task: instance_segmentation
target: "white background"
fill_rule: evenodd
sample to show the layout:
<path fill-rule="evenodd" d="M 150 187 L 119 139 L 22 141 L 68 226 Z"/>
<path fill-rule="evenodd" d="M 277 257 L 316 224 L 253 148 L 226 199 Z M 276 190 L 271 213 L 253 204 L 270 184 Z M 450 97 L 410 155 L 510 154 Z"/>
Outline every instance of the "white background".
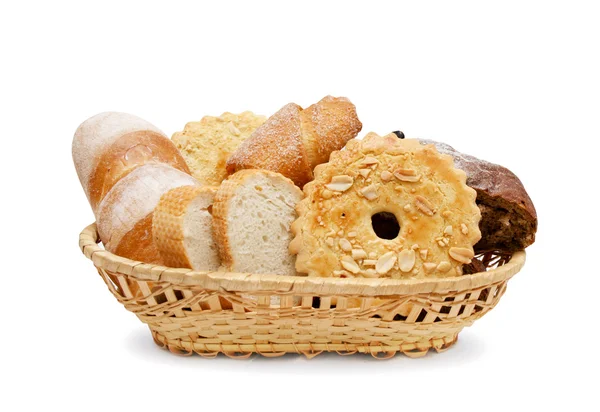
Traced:
<path fill-rule="evenodd" d="M 0 7 L 1 201 L 0 245 L 2 277 L 0 356 L 2 410 L 261 410 L 517 410 L 598 410 L 598 322 L 600 268 L 598 264 L 598 149 L 600 110 L 599 13 L 593 2 L 415 2 L 411 5 L 375 2 L 256 2 L 235 3 L 123 2 L 22 2 L 3 2 Z M 268 115 L 290 101 L 307 106 L 328 94 L 347 96 L 356 104 L 364 133 L 403 130 L 408 137 L 424 137 L 444 141 L 459 149 L 511 168 L 523 181 L 539 211 L 538 241 L 528 249 L 527 265 L 509 284 L 506 295 L 495 309 L 463 333 L 450 351 L 415 360 L 400 356 L 386 362 L 365 356 L 322 355 L 310 361 L 300 356 L 242 361 L 177 357 L 155 346 L 146 327 L 117 303 L 77 246 L 79 230 L 94 220 L 71 161 L 71 136 L 80 122 L 101 111 L 127 111 L 151 121 L 169 135 L 202 116 L 249 110 Z"/>

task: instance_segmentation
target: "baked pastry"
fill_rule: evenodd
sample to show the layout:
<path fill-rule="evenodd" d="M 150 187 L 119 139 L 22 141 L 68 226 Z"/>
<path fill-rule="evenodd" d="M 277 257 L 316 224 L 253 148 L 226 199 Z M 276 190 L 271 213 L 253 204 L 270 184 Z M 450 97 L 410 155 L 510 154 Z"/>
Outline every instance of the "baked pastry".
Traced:
<path fill-rule="evenodd" d="M 228 158 L 243 141 L 247 138 L 261 125 L 265 122 L 266 117 L 247 111 L 239 114 L 225 113 L 218 117 L 207 116 L 196 122 L 187 123 L 183 131 L 175 133 L 172 137 L 172 141 L 185 159 L 194 177 L 202 184 L 212 186 L 218 186 L 227 176 L 225 165 Z"/>
<path fill-rule="evenodd" d="M 153 211 L 163 194 L 170 190 L 179 186 L 186 186 L 198 184 L 196 180 L 189 175 L 170 166 L 158 163 L 152 163 L 138 167 L 117 182 L 101 202 L 97 211 L 97 225 L 99 234 L 106 250 L 123 257 L 148 263 L 162 264 L 161 256 L 153 241 L 152 230 Z"/>
<path fill-rule="evenodd" d="M 516 175 L 506 168 L 457 151 L 447 144 L 424 139 L 419 139 L 422 144 L 434 144 L 438 151 L 453 157 L 455 166 L 467 173 L 467 184 L 477 191 L 477 203 L 481 212 L 480 230 L 482 235 L 481 240 L 474 246 L 476 253 L 481 253 L 489 251 L 503 251 L 512 252 L 523 249 L 534 243 L 537 229 L 537 214 L 534 206 L 522 183 Z"/>
<path fill-rule="evenodd" d="M 430 276 L 442 277 L 462 274 L 462 264 L 469 264 L 474 256 L 473 246 L 480 238 L 479 223 L 480 213 L 475 203 L 476 192 L 467 186 L 465 173 L 453 167 L 452 157 L 438 153 L 433 145 L 422 146 L 417 140 L 400 140 L 393 136 L 382 137 L 370 132 L 362 141 L 352 139 L 342 151 L 332 152 L 329 163 L 315 167 L 315 179 L 304 187 L 305 198 L 297 206 L 299 217 L 291 226 L 295 237 L 290 246 L 290 252 L 297 254 L 296 271 L 313 276 L 420 278 Z"/>
<path fill-rule="evenodd" d="M 207 271 L 218 270 L 220 263 L 216 244 L 213 239 L 212 218 L 210 213 L 217 189 L 216 187 L 182 186 L 169 191 L 162 196 L 154 211 L 152 227 L 154 241 L 166 266 Z"/>
<path fill-rule="evenodd" d="M 287 275 L 295 275 L 295 257 L 288 252 L 288 245 L 291 240 L 290 225 L 297 217 L 295 207 L 302 197 L 302 191 L 295 186 L 292 181 L 277 173 L 264 170 L 243 170 L 234 174 L 224 181 L 217 192 L 213 206 L 213 220 L 214 234 L 222 264 L 227 271 L 249 273 L 265 273 Z"/>
<path fill-rule="evenodd" d="M 94 116 L 83 122 L 76 131 L 73 139 L 72 148 L 73 158 L 79 178 L 93 211 L 96 212 L 99 203 L 117 182 L 135 168 L 148 163 L 163 163 L 189 174 L 189 170 L 183 158 L 173 143 L 156 127 L 143 119 L 126 113 L 112 112 L 105 112 Z"/>
<path fill-rule="evenodd" d="M 232 173 L 242 169 L 264 169 L 280 173 L 289 178 L 300 188 L 313 178 L 313 170 L 316 165 L 327 162 L 332 151 L 341 149 L 347 141 L 355 137 L 363 126 L 357 116 L 355 106 L 347 99 L 343 97 L 337 98 L 328 96 L 304 110 L 294 103 L 287 104 L 270 118 L 239 146 L 227 161 L 227 172 Z"/>

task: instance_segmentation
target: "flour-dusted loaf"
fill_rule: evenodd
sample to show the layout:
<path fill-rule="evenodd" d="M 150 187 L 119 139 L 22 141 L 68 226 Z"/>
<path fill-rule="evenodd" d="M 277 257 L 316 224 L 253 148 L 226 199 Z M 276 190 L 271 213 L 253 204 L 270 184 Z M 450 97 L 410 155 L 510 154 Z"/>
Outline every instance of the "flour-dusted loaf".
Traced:
<path fill-rule="evenodd" d="M 481 212 L 480 228 L 482 235 L 481 239 L 474 247 L 477 253 L 489 251 L 503 251 L 512 252 L 523 249 L 534 243 L 537 226 L 537 214 L 533 203 L 519 178 L 505 167 L 459 152 L 447 144 L 419 138 L 422 144 L 434 144 L 439 152 L 452 156 L 456 167 L 464 171 L 467 175 L 467 184 L 477 191 L 477 203 Z"/>
<path fill-rule="evenodd" d="M 295 275 L 295 257 L 289 254 L 288 247 L 292 238 L 290 227 L 297 216 L 295 208 L 303 195 L 300 189 L 294 185 L 292 181 L 277 173 L 264 170 L 243 170 L 234 174 L 224 181 L 217 192 L 213 206 L 213 223 L 215 239 L 217 243 L 222 264 L 227 271 L 249 273 L 267 273 L 285 275 Z"/>
<path fill-rule="evenodd" d="M 172 136 L 172 140 L 181 153 L 188 165 L 192 174 L 201 184 L 217 186 L 227 177 L 226 162 L 229 157 L 245 139 L 249 137 L 257 128 L 265 122 L 266 117 L 246 111 L 239 114 L 235 114 L 227 112 L 218 117 L 208 116 L 203 117 L 200 121 L 187 123 L 183 131 L 177 132 Z"/>
<path fill-rule="evenodd" d="M 162 259 L 153 241 L 152 230 L 153 212 L 162 195 L 171 189 L 181 186 L 198 185 L 197 181 L 189 175 L 168 165 L 157 163 L 151 163 L 138 167 L 117 182 L 108 193 L 99 205 L 97 213 L 97 225 L 100 237 L 104 245 L 105 249 L 120 256 L 149 263 L 162 264 Z"/>
<path fill-rule="evenodd" d="M 163 195 L 154 211 L 152 231 L 155 243 L 166 266 L 181 268 L 190 268 L 196 270 L 209 271 L 219 269 L 220 263 L 217 247 L 213 239 L 213 232 L 211 211 L 217 188 L 208 186 L 183 186 L 171 190 Z"/>
<path fill-rule="evenodd" d="M 80 181 L 87 196 L 93 211 L 96 212 L 99 203 L 115 184 L 135 168 L 148 163 L 164 163 L 189 174 L 187 164 L 173 143 L 156 127 L 150 123 L 136 116 L 130 114 L 117 112 L 105 112 L 94 116 L 83 122 L 75 132 L 72 145 L 72 155 Z"/>
<path fill-rule="evenodd" d="M 286 105 L 273 115 L 247 139 L 240 145 L 227 162 L 227 170 L 230 174 L 243 169 L 265 169 L 280 173 L 289 178 L 300 188 L 313 178 L 313 169 L 317 165 L 328 161 L 331 152 L 340 149 L 360 132 L 362 125 L 357 116 L 355 107 L 347 98 L 327 96 L 317 103 L 304 110 L 296 104 L 292 103 Z"/>

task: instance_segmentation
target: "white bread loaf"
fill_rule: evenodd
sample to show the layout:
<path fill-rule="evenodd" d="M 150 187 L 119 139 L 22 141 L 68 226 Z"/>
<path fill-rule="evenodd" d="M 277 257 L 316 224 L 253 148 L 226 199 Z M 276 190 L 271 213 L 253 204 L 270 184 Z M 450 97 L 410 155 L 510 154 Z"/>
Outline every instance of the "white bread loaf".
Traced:
<path fill-rule="evenodd" d="M 289 254 L 288 247 L 292 237 L 290 226 L 297 217 L 295 206 L 303 197 L 302 191 L 289 179 L 278 173 L 262 170 L 242 170 L 232 175 L 224 181 L 217 192 L 213 206 L 213 223 L 215 240 L 218 246 L 221 261 L 226 270 L 247 273 L 267 273 L 285 275 L 295 275 L 295 257 Z"/>
<path fill-rule="evenodd" d="M 97 213 L 97 224 L 100 237 L 107 250 L 120 256 L 149 263 L 162 264 L 159 252 L 154 244 L 152 234 L 152 221 L 153 211 L 163 194 L 172 189 L 181 186 L 198 185 L 197 181 L 189 175 L 170 166 L 158 163 L 152 163 L 138 167 L 117 182 L 108 193 L 99 205 Z"/>
<path fill-rule="evenodd" d="M 126 113 L 106 112 L 94 116 L 83 122 L 75 132 L 72 145 L 72 155 L 79 178 L 93 211 L 96 212 L 98 206 L 103 198 L 118 181 L 138 166 L 149 163 L 165 163 L 189 174 L 189 170 L 183 158 L 173 143 L 156 127 L 143 119 Z"/>
<path fill-rule="evenodd" d="M 171 190 L 163 195 L 154 211 L 152 231 L 155 243 L 166 266 L 206 271 L 218 270 L 220 263 L 217 247 L 213 239 L 212 217 L 210 212 L 217 189 L 217 187 L 183 186 Z"/>

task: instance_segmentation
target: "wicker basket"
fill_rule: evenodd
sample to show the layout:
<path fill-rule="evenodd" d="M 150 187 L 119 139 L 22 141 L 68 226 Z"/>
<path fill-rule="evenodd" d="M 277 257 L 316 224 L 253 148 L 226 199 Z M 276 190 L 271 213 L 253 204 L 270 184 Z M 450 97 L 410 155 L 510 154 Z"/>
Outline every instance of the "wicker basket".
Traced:
<path fill-rule="evenodd" d="M 87 258 L 91 259 L 111 292 L 123 305 L 149 327 L 155 342 L 177 354 L 197 354 L 210 357 L 222 353 L 231 357 L 247 357 L 254 353 L 272 357 L 290 353 L 302 353 L 310 358 L 324 351 L 334 351 L 341 354 L 368 353 L 380 358 L 392 357 L 399 351 L 411 357 L 424 356 L 431 347 L 440 353 L 456 341 L 458 333 L 493 308 L 506 290 L 507 281 L 523 267 L 526 252 L 520 251 L 511 256 L 487 253 L 478 257 L 489 271 L 445 279 L 405 280 L 353 278 L 349 279 L 321 278 L 215 272 L 197 272 L 187 269 L 176 269 L 137 262 L 111 254 L 99 246 L 96 225 L 91 224 L 80 235 L 80 247 Z"/>

